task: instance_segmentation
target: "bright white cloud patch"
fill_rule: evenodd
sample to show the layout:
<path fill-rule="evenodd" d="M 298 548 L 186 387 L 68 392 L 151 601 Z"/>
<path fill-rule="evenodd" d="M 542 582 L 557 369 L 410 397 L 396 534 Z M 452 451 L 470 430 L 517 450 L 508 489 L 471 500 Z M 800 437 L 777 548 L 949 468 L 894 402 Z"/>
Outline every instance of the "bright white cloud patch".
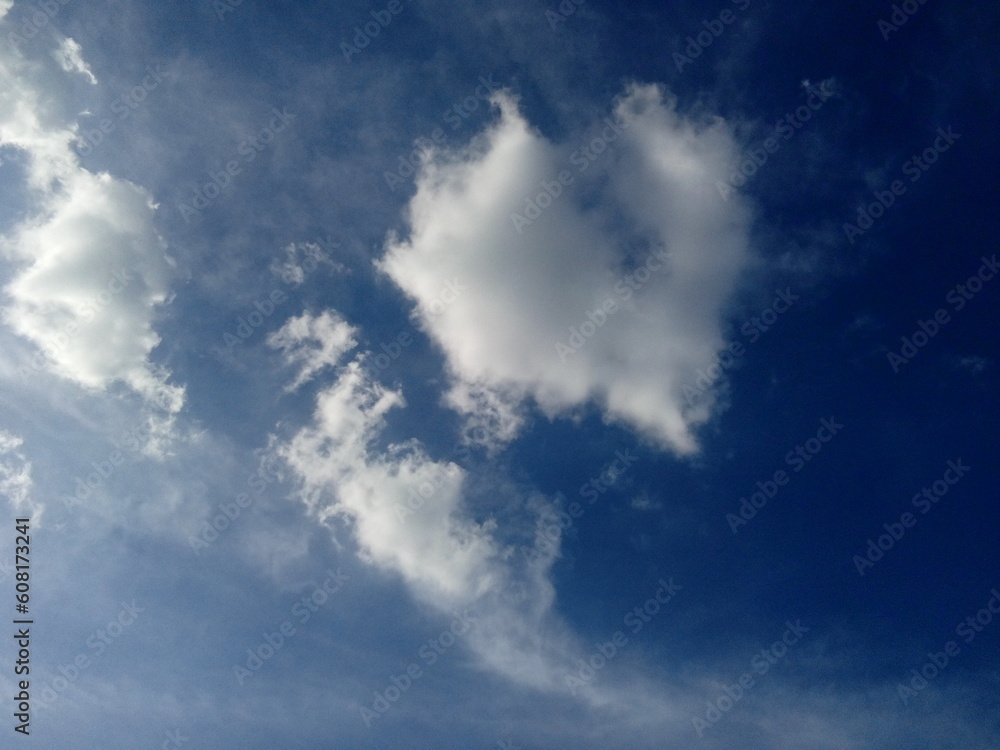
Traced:
<path fill-rule="evenodd" d="M 82 57 L 82 49 L 78 42 L 70 38 L 64 39 L 56 53 L 56 59 L 64 71 L 81 73 L 88 79 L 91 84 L 97 84 L 98 81 L 84 61 Z"/>
<path fill-rule="evenodd" d="M 461 601 L 493 587 L 489 563 L 497 552 L 486 527 L 460 518 L 459 509 L 464 473 L 456 464 L 431 461 L 415 443 L 391 446 L 385 455 L 371 452 L 371 444 L 383 427 L 386 412 L 403 403 L 400 393 L 386 390 L 366 377 L 358 361 L 348 364 L 336 382 L 320 394 L 313 425 L 302 430 L 278 452 L 302 480 L 304 499 L 321 520 L 340 515 L 351 522 L 363 553 L 372 563 L 399 573 L 425 598 L 439 602 Z"/>
<path fill-rule="evenodd" d="M 724 202 L 712 186 L 727 175 L 736 149 L 724 122 L 696 123 L 679 116 L 657 86 L 632 86 L 617 104 L 613 118 L 565 145 L 554 145 L 530 128 L 507 95 L 494 97 L 502 112 L 499 122 L 462 151 L 428 155 L 408 210 L 410 237 L 390 237 L 381 267 L 416 303 L 416 317 L 445 352 L 454 382 L 449 402 L 481 424 L 497 424 L 503 438 L 511 438 L 519 422 L 516 405 L 530 396 L 550 417 L 596 402 L 608 419 L 626 424 L 663 447 L 686 453 L 696 450 L 693 428 L 709 418 L 712 396 L 690 403 L 684 394 L 723 346 L 723 313 L 747 257 L 747 213 L 737 197 Z M 465 290 L 449 299 L 441 290 L 448 284 Z"/>
<path fill-rule="evenodd" d="M 19 367 L 24 376 L 46 369 L 89 389 L 104 389 L 117 380 L 169 412 L 178 411 L 183 401 L 183 389 L 166 384 L 167 375 L 149 363 L 149 354 L 160 341 L 152 326 L 153 310 L 168 299 L 173 264 L 153 223 L 155 204 L 143 188 L 105 174 L 94 174 L 81 167 L 71 145 L 76 136 L 71 116 L 55 93 L 65 88 L 65 75 L 48 60 L 28 61 L 12 46 L 0 54 L 0 86 L 6 94 L 0 103 L 0 145 L 14 146 L 24 154 L 27 184 L 37 211 L 7 233 L 0 246 L 14 267 L 11 278 L 3 290 L 3 322 L 41 349 L 37 356 Z M 65 39 L 55 57 L 63 69 L 89 74 L 76 43 Z"/>
<path fill-rule="evenodd" d="M 298 317 L 290 318 L 280 329 L 269 336 L 267 342 L 271 347 L 282 350 L 287 364 L 299 366 L 300 370 L 293 382 L 285 390 L 291 393 L 310 380 L 324 368 L 334 366 L 345 352 L 357 345 L 354 335 L 357 331 L 333 311 L 325 311 L 318 316 L 314 316 L 307 312 Z"/>
<path fill-rule="evenodd" d="M 365 561 L 401 576 L 417 598 L 446 614 L 464 610 L 475 623 L 465 640 L 487 668 L 523 683 L 542 688 L 559 689 L 574 639 L 553 614 L 554 590 L 547 576 L 559 544 L 542 553 L 530 545 L 530 555 L 503 541 L 495 520 L 472 521 L 466 502 L 468 473 L 452 462 L 431 460 L 416 440 L 379 449 L 375 445 L 390 410 L 403 405 L 403 397 L 371 380 L 362 367 L 363 357 L 345 366 L 335 382 L 319 394 L 313 423 L 299 431 L 289 442 L 275 448 L 301 482 L 302 496 L 313 514 L 322 521 L 340 517 L 349 523 Z M 551 512 L 551 506 L 541 498 L 523 504 L 524 523 Z"/>
<path fill-rule="evenodd" d="M 29 508 L 36 522 L 41 516 L 41 508 L 30 501 L 31 492 L 33 485 L 31 474 L 31 464 L 19 450 L 23 440 L 5 431 L 0 430 L 0 495 L 6 498 L 15 510 L 21 511 L 25 508 Z"/>

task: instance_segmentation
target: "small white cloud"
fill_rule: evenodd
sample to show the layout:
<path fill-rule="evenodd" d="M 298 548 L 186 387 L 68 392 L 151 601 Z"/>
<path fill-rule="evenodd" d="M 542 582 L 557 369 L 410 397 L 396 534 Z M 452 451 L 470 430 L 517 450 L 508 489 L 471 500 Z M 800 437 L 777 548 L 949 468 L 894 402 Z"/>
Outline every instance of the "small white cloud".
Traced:
<path fill-rule="evenodd" d="M 958 367 L 967 371 L 974 375 L 978 375 L 985 371 L 990 365 L 990 361 L 986 358 L 979 356 L 966 356 L 960 358 L 958 362 Z"/>
<path fill-rule="evenodd" d="M 460 506 L 464 472 L 454 463 L 433 461 L 414 443 L 391 445 L 383 455 L 372 451 L 372 443 L 383 428 L 386 412 L 404 403 L 399 392 L 388 391 L 369 379 L 357 360 L 348 364 L 335 383 L 319 394 L 313 425 L 303 429 L 286 445 L 279 447 L 278 453 L 302 481 L 304 500 L 321 521 L 340 516 L 350 522 L 367 561 L 400 574 L 422 598 L 445 607 L 489 590 L 494 582 L 490 562 L 498 553 L 487 526 L 463 518 Z"/>
<path fill-rule="evenodd" d="M 97 84 L 98 81 L 82 58 L 82 49 L 78 42 L 70 38 L 65 38 L 55 53 L 55 57 L 58 62 L 64 71 L 71 72 L 78 72 L 86 76 L 91 84 Z"/>
<path fill-rule="evenodd" d="M 304 282 L 308 274 L 315 270 L 321 265 L 326 265 L 336 272 L 343 272 L 347 269 L 341 264 L 332 260 L 331 256 L 322 248 L 327 247 L 335 248 L 340 246 L 328 239 L 321 244 L 312 242 L 296 243 L 291 243 L 284 248 L 285 258 L 281 260 L 275 259 L 269 269 L 285 283 L 294 286 L 299 286 Z"/>
<path fill-rule="evenodd" d="M 652 511 L 661 510 L 663 506 L 662 502 L 650 496 L 649 493 L 644 491 L 638 495 L 634 496 L 629 503 L 634 510 L 643 511 Z"/>
<path fill-rule="evenodd" d="M 267 342 L 272 348 L 281 349 L 287 364 L 300 366 L 300 370 L 292 383 L 285 388 L 286 392 L 293 392 L 310 380 L 324 368 L 335 366 L 343 354 L 356 346 L 357 342 L 354 337 L 357 331 L 334 311 L 325 311 L 316 317 L 307 312 L 286 321 L 282 328 L 268 336 Z"/>
<path fill-rule="evenodd" d="M 35 521 L 39 520 L 44 508 L 31 500 L 33 481 L 31 475 L 31 464 L 20 451 L 23 440 L 3 430 L 0 430 L 0 495 L 4 496 L 16 511 L 22 512 L 27 508 Z"/>

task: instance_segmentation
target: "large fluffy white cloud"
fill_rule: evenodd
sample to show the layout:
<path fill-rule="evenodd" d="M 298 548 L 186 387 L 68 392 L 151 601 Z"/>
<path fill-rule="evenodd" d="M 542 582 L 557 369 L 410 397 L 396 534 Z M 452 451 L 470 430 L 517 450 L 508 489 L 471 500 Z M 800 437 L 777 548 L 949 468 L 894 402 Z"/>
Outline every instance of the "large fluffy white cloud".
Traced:
<path fill-rule="evenodd" d="M 80 45 L 64 38 L 53 55 L 44 56 L 41 49 L 33 49 L 36 57 L 28 58 L 13 45 L 6 46 L 0 56 L 0 146 L 12 147 L 23 167 L 24 181 L 22 187 L 29 199 L 30 211 L 18 224 L 5 230 L 0 246 L 10 265 L 1 301 L 3 322 L 38 348 L 36 356 L 18 365 L 23 377 L 47 370 L 89 389 L 105 389 L 115 382 L 121 382 L 167 413 L 177 412 L 183 400 L 183 389 L 167 383 L 167 374 L 150 363 L 149 356 L 160 340 L 153 328 L 153 311 L 168 300 L 174 266 L 152 221 L 156 207 L 148 192 L 131 182 L 84 170 L 71 146 L 76 137 L 71 93 L 78 82 L 97 82 L 82 58 Z"/>
<path fill-rule="evenodd" d="M 624 423 L 662 447 L 686 454 L 697 449 L 693 429 L 709 417 L 712 399 L 686 399 L 686 390 L 724 345 L 724 315 L 737 279 L 747 261 L 748 212 L 737 196 L 725 202 L 713 186 L 726 175 L 736 152 L 732 136 L 722 120 L 695 122 L 679 115 L 662 90 L 654 86 L 633 86 L 617 101 L 613 118 L 562 146 L 553 144 L 529 126 L 508 94 L 494 97 L 502 113 L 498 122 L 461 151 L 428 153 L 408 209 L 409 237 L 390 237 L 380 266 L 416 303 L 415 317 L 445 352 L 453 382 L 448 401 L 480 424 L 494 425 L 500 442 L 513 437 L 521 420 L 518 409 L 529 396 L 551 417 L 595 402 L 609 420 Z"/>

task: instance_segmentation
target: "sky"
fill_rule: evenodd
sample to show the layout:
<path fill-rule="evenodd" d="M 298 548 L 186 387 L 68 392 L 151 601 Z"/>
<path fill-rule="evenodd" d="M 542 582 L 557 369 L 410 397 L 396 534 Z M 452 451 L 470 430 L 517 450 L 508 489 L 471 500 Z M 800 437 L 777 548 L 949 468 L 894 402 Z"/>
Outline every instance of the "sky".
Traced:
<path fill-rule="evenodd" d="M 0 652 L 3 747 L 64 748 L 655 750 L 989 750 L 1000 745 L 1000 567 L 996 511 L 1000 286 L 997 5 L 981 1 L 844 2 L 520 0 L 339 2 L 0 0 L 0 605 L 11 632 Z"/>

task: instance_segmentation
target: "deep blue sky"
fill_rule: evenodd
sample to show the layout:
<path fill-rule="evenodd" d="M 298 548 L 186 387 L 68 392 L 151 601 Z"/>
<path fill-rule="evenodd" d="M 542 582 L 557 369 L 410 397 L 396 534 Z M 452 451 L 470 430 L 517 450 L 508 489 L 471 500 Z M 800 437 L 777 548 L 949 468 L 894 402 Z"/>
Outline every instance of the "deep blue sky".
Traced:
<path fill-rule="evenodd" d="M 31 735 L 6 710 L 2 745 L 47 748 L 725 748 L 839 750 L 996 747 L 1000 592 L 996 523 L 998 247 L 998 8 L 986 2 L 779 4 L 761 0 L 561 4 L 502 0 L 465 6 L 436 1 L 134 4 L 75 1 L 50 7 L 0 0 L 0 270 L 0 471 L 3 610 L 14 615 L 14 518 L 31 516 Z M 728 515 L 781 470 L 790 478 L 734 535 Z M 660 246 L 673 255 L 626 299 L 613 290 Z M 608 298 L 618 305 L 562 363 L 555 351 Z M 573 180 L 524 228 L 510 220 L 566 170 Z M 941 309 L 948 319 L 897 372 L 890 358 Z M 664 581 L 681 587 L 636 633 L 623 617 L 655 596 Z M 874 544 L 909 511 L 912 525 L 860 576 L 857 561 Z M 826 420 L 844 425 L 798 472 L 792 457 Z M 288 621 L 295 632 L 245 680 L 236 671 Z M 944 479 L 951 461 L 970 467 L 925 514 L 914 496 Z M 859 237 L 844 228 L 882 196 L 899 180 L 892 204 Z M 622 631 L 628 641 L 582 687 L 580 666 Z M 951 640 L 959 652 L 914 695 L 912 677 Z M 738 351 L 690 403 L 684 390 L 734 345 Z M 818 88 L 830 95 L 792 131 L 779 128 Z M 303 604 L 337 574 L 346 578 L 303 622 Z M 10 643 L 0 673 L 6 708 L 17 691 Z M 373 18 L 380 32 L 347 60 L 343 50 Z M 214 181 L 226 184 L 191 217 L 180 210 Z M 760 674 L 760 653 L 785 636 L 794 643 Z M 462 611 L 478 623 L 434 651 Z M 436 134 L 436 145 L 402 175 L 399 163 Z M 723 198 L 717 186 L 742 167 L 753 174 Z M 398 699 L 380 704 L 413 665 L 421 669 Z M 426 481 L 433 488 L 409 515 L 398 510 Z M 554 542 L 541 539 L 560 513 L 566 522 Z M 66 666 L 83 653 L 88 665 L 67 679 Z M 122 267 L 130 274 L 123 291 L 108 281 Z M 743 673 L 755 680 L 732 701 Z"/>

